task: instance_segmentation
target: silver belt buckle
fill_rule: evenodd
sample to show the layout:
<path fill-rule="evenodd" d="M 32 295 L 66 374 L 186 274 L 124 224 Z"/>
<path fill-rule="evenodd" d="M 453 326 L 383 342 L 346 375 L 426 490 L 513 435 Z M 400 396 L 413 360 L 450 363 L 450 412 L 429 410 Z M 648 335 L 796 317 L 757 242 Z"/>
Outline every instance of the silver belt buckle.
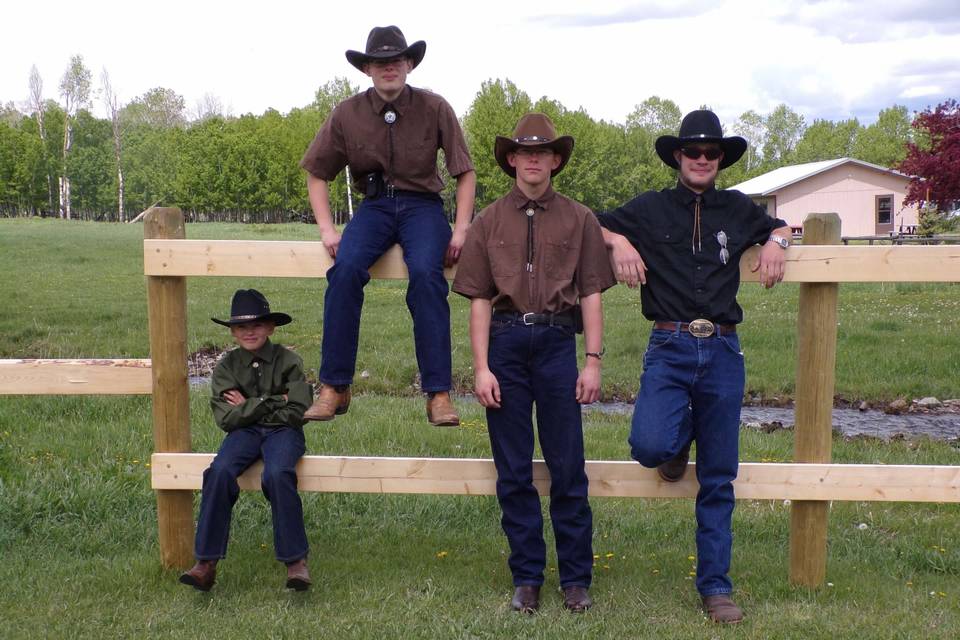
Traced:
<path fill-rule="evenodd" d="M 529 313 L 524 313 L 522 317 L 522 321 L 525 326 L 531 326 L 534 324 L 533 320 L 528 320 L 528 317 L 531 317 L 535 315 L 537 315 L 531 312 L 527 312 Z"/>
<path fill-rule="evenodd" d="M 688 330 L 691 335 L 700 338 L 706 338 L 714 334 L 715 328 L 714 323 L 706 319 L 696 319 L 688 323 Z"/>

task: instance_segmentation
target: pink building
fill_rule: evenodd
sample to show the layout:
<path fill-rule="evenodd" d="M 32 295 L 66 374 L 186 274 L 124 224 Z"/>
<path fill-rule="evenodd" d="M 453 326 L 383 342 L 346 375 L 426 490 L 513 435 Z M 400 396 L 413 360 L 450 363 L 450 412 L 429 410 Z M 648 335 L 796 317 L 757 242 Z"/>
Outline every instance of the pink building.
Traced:
<path fill-rule="evenodd" d="M 788 166 L 780 168 L 731 187 L 748 195 L 756 202 L 767 209 L 769 214 L 785 220 L 797 231 L 809 213 L 834 212 L 840 215 L 842 236 L 862 236 L 885 235 L 895 232 L 912 233 L 918 224 L 918 209 L 916 205 L 903 206 L 910 177 L 894 170 L 851 158 L 840 159 Z"/>

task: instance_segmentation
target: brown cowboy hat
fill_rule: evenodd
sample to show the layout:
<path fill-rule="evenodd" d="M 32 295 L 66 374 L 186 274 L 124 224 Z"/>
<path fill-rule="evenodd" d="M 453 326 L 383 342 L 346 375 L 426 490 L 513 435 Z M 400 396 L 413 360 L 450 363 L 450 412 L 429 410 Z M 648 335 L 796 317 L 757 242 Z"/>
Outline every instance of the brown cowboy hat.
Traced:
<path fill-rule="evenodd" d="M 384 27 L 373 27 L 368 36 L 365 52 L 346 50 L 346 58 L 353 66 L 362 71 L 365 64 L 375 61 L 404 57 L 410 59 L 414 69 L 424 57 L 426 46 L 424 41 L 418 41 L 408 46 L 402 31 L 397 27 L 392 25 Z"/>
<path fill-rule="evenodd" d="M 696 110 L 686 115 L 682 120 L 678 136 L 663 135 L 658 138 L 655 143 L 656 151 L 663 162 L 674 169 L 679 169 L 679 165 L 674 157 L 674 151 L 689 144 L 702 143 L 715 143 L 719 145 L 724 153 L 718 169 L 723 169 L 733 164 L 739 160 L 747 149 L 747 141 L 740 136 L 723 137 L 721 124 L 716 114 L 708 110 Z"/>
<path fill-rule="evenodd" d="M 521 118 L 516 127 L 512 138 L 497 136 L 495 141 L 494 154 L 499 166 L 511 177 L 516 178 L 516 171 L 507 160 L 507 154 L 514 151 L 520 147 L 531 148 L 545 147 L 550 149 L 561 156 L 561 161 L 557 168 L 551 172 L 551 177 L 557 175 L 564 167 L 571 156 L 574 145 L 574 139 L 570 136 L 557 136 L 554 125 L 549 117 L 541 113 L 528 113 Z"/>
<path fill-rule="evenodd" d="M 231 307 L 231 317 L 227 320 L 222 320 L 215 318 L 210 318 L 213 322 L 226 326 L 231 326 L 259 321 L 271 321 L 277 326 L 289 324 L 293 320 L 288 314 L 280 312 L 271 312 L 269 303 L 264 295 L 255 289 L 241 289 L 236 291 L 233 297 Z"/>

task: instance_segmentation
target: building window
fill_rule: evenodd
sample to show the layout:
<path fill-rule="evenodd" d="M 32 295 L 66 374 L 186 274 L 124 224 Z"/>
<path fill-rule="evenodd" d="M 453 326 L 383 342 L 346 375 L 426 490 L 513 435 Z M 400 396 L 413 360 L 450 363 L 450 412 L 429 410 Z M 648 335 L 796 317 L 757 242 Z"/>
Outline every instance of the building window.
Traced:
<path fill-rule="evenodd" d="M 876 196 L 876 223 L 879 225 L 891 225 L 893 222 L 893 195 Z"/>

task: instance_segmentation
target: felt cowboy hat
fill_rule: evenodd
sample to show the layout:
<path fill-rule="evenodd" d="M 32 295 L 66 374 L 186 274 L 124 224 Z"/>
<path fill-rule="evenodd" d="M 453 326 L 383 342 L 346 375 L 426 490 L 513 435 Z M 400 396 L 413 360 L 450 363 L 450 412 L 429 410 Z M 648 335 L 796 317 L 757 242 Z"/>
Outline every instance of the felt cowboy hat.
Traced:
<path fill-rule="evenodd" d="M 674 157 L 674 151 L 689 144 L 700 143 L 718 143 L 724 153 L 719 165 L 719 169 L 726 168 L 739 160 L 748 147 L 745 139 L 739 136 L 723 137 L 722 129 L 718 117 L 710 110 L 697 110 L 689 113 L 682 120 L 678 136 L 663 135 L 658 138 L 655 143 L 656 151 L 663 162 L 674 169 L 679 169 L 679 165 Z"/>
<path fill-rule="evenodd" d="M 288 324 L 293 321 L 290 315 L 279 312 L 271 312 L 268 300 L 258 291 L 254 289 L 241 289 L 236 291 L 233 297 L 231 307 L 231 317 L 227 320 L 222 320 L 215 318 L 211 318 L 212 321 L 224 326 L 231 326 L 260 321 L 272 321 L 277 327 Z"/>
<path fill-rule="evenodd" d="M 516 177 L 516 170 L 508 163 L 507 154 L 516 150 L 521 147 L 528 148 L 549 148 L 561 156 L 561 161 L 557 168 L 551 172 L 551 176 L 557 175 L 564 167 L 571 156 L 574 145 L 574 139 L 570 136 L 557 136 L 554 125 L 548 116 L 540 113 L 528 113 L 521 118 L 517 125 L 512 138 L 497 136 L 495 141 L 494 154 L 499 166 L 511 177 Z"/>
<path fill-rule="evenodd" d="M 384 60 L 402 57 L 411 59 L 413 69 L 420 63 L 424 56 L 427 43 L 421 40 L 408 46 L 405 37 L 399 28 L 393 25 L 384 27 L 373 27 L 368 36 L 365 52 L 346 50 L 346 58 L 353 66 L 362 71 L 365 64 L 379 60 Z"/>

